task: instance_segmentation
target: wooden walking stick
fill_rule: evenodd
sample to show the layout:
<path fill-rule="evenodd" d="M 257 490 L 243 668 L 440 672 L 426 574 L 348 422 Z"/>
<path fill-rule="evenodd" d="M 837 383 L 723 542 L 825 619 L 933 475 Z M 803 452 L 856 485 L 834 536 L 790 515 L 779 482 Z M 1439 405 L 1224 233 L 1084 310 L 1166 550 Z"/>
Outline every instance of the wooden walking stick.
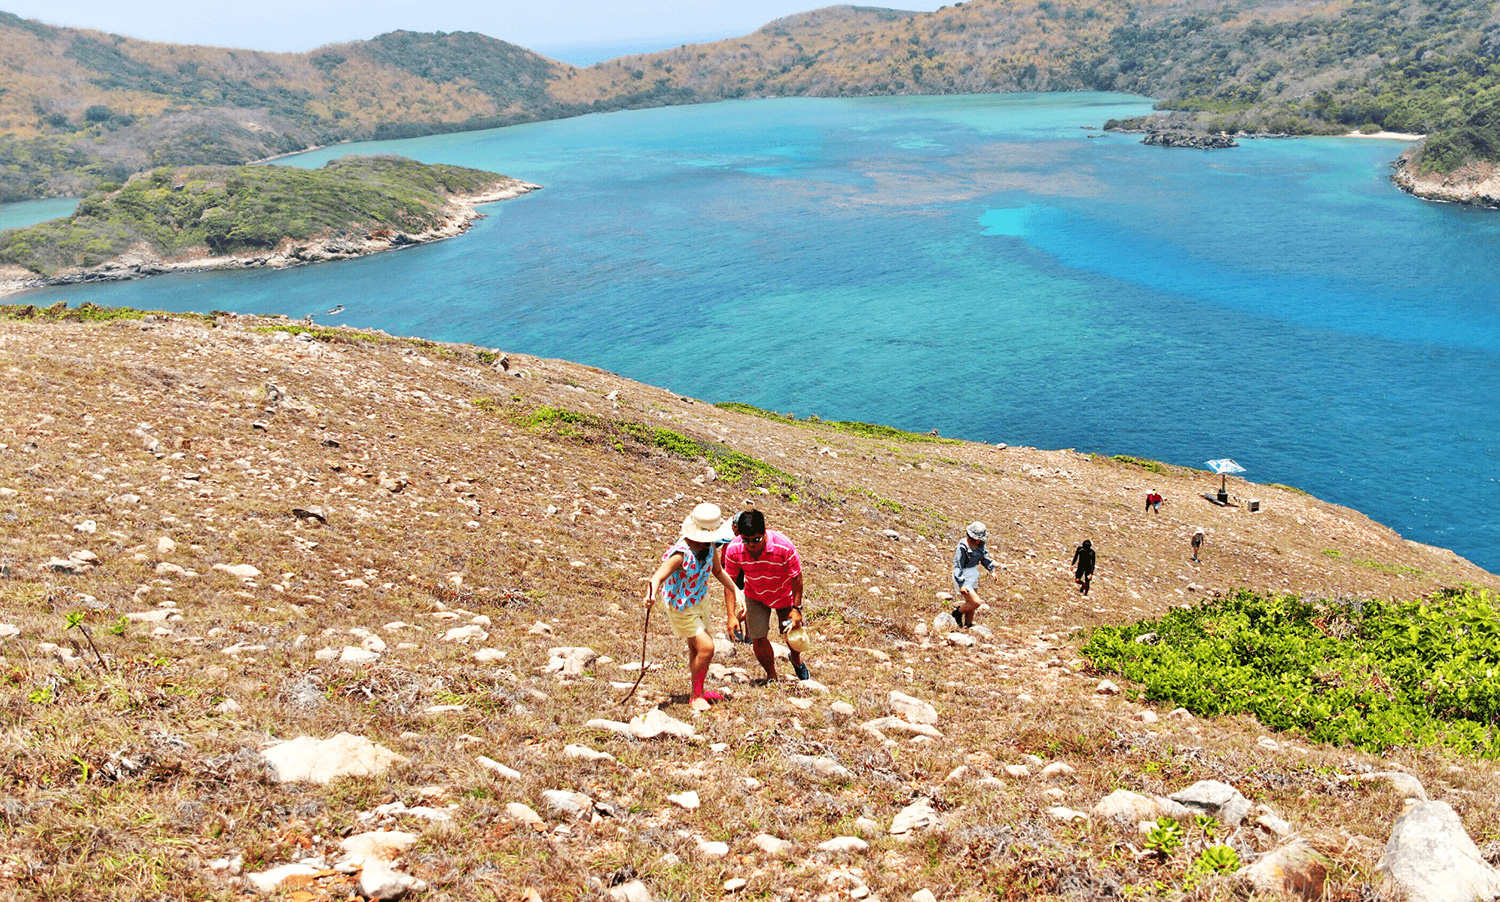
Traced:
<path fill-rule="evenodd" d="M 618 703 L 623 706 L 633 697 L 644 676 L 647 666 L 646 656 L 647 652 L 647 643 L 649 636 L 649 628 L 650 614 L 654 604 L 647 604 L 643 634 L 640 671 L 635 682 L 626 696 Z"/>

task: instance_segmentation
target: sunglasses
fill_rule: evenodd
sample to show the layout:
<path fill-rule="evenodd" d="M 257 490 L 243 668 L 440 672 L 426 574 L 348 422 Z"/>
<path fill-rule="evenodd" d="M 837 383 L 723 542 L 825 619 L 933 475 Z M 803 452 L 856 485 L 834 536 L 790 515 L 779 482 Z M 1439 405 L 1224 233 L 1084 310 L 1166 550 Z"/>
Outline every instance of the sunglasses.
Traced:
<path fill-rule="evenodd" d="M 762 542 L 766 539 L 764 534 L 759 534 L 761 535 L 749 536 L 742 535 L 740 538 L 744 544 L 757 544 Z"/>

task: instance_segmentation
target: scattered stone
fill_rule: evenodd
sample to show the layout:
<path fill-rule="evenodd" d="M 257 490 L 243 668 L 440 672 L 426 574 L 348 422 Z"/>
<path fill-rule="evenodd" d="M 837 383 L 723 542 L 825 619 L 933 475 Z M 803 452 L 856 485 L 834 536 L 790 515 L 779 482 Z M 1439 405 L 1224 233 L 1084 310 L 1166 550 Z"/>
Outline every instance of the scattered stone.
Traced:
<path fill-rule="evenodd" d="M 893 836 L 906 837 L 919 831 L 940 828 L 941 819 L 928 798 L 921 798 L 904 808 L 894 817 L 888 832 Z"/>
<path fill-rule="evenodd" d="M 398 898 L 409 892 L 421 892 L 427 889 L 426 883 L 396 870 L 393 863 L 416 843 L 417 838 L 415 834 L 398 831 L 374 831 L 348 837 L 339 844 L 346 854 L 336 865 L 336 869 L 348 872 L 358 867 L 360 874 L 360 893 L 373 902 Z"/>
<path fill-rule="evenodd" d="M 1194 811 L 1213 815 L 1230 827 L 1239 826 L 1251 808 L 1249 801 L 1234 787 L 1218 781 L 1201 781 L 1183 790 L 1172 794 L 1170 798 Z"/>
<path fill-rule="evenodd" d="M 644 883 L 638 880 L 633 880 L 627 883 L 609 889 L 609 895 L 611 902 L 655 902 L 654 897 Z"/>
<path fill-rule="evenodd" d="M 472 640 L 483 641 L 488 638 L 488 633 L 481 627 L 473 624 L 450 629 L 441 637 L 442 641 L 451 642 L 466 643 Z"/>
<path fill-rule="evenodd" d="M 212 570 L 224 572 L 230 575 L 243 580 L 253 579 L 262 575 L 260 570 L 252 565 L 246 564 L 230 565 L 214 564 Z"/>
<path fill-rule="evenodd" d="M 696 791 L 689 790 L 682 793 L 667 795 L 667 801 L 689 811 L 698 809 L 702 804 Z"/>
<path fill-rule="evenodd" d="M 261 756 L 271 767 L 278 782 L 303 781 L 324 784 L 343 776 L 380 775 L 393 764 L 406 763 L 407 759 L 363 737 L 343 732 L 327 740 L 318 740 L 308 736 L 277 743 L 261 751 Z"/>
<path fill-rule="evenodd" d="M 857 837 L 849 836 L 843 836 L 828 840 L 818 845 L 818 851 L 837 853 L 864 852 L 868 850 L 869 846 L 867 842 Z"/>
<path fill-rule="evenodd" d="M 539 635 L 552 635 L 553 629 L 551 626 L 543 622 L 537 621 L 533 626 L 528 629 L 528 634 Z"/>
<path fill-rule="evenodd" d="M 1193 719 L 1193 716 L 1187 709 L 1179 707 L 1173 710 L 1167 715 L 1169 719 L 1180 721 L 1189 721 Z"/>
<path fill-rule="evenodd" d="M 842 723 L 846 722 L 853 717 L 855 710 L 851 704 L 841 701 L 835 701 L 830 706 L 829 711 L 830 719 L 835 723 Z"/>
<path fill-rule="evenodd" d="M 744 878 L 732 878 L 725 881 L 723 885 L 725 892 L 736 892 L 748 885 L 748 881 Z"/>
<path fill-rule="evenodd" d="M 1032 775 L 1028 766 L 1021 764 L 1012 764 L 1004 766 L 1003 770 L 1006 775 L 1015 778 L 1024 778 Z"/>
<path fill-rule="evenodd" d="M 1235 876 L 1258 892 L 1273 896 L 1287 894 L 1311 901 L 1324 899 L 1324 887 L 1329 867 L 1329 861 L 1304 840 L 1298 840 L 1272 851 L 1236 872 Z M 1464 902 L 1474 902 L 1472 894 Z"/>
<path fill-rule="evenodd" d="M 488 648 L 478 650 L 474 653 L 473 657 L 476 662 L 483 663 L 495 663 L 507 658 L 507 652 L 503 650 Z"/>
<path fill-rule="evenodd" d="M 554 673 L 560 672 L 565 675 L 580 675 L 597 660 L 598 654 L 590 648 L 584 647 L 557 647 L 549 649 L 550 659 L 545 672 Z"/>
<path fill-rule="evenodd" d="M 950 645 L 955 647 L 970 648 L 977 645 L 977 640 L 972 636 L 962 632 L 949 632 L 943 639 Z"/>
<path fill-rule="evenodd" d="M 254 891 L 264 894 L 277 892 L 285 882 L 293 878 L 313 878 L 320 872 L 319 868 L 301 864 L 285 864 L 268 870 L 244 874 L 244 878 Z"/>
<path fill-rule="evenodd" d="M 1416 902 L 1472 902 L 1477 899 L 1490 900 L 1500 896 L 1500 873 L 1486 862 L 1451 806 L 1443 801 L 1418 801 L 1396 820 L 1384 852 L 1377 866 L 1389 887 L 1402 898 Z"/>
<path fill-rule="evenodd" d="M 595 750 L 586 746 L 571 744 L 564 747 L 564 754 L 568 757 L 591 761 L 603 761 L 614 762 L 618 759 L 610 753 Z"/>
<path fill-rule="evenodd" d="M 795 771 L 809 773 L 823 779 L 838 780 L 849 780 L 853 778 L 853 774 L 847 769 L 828 757 L 822 756 L 789 755 L 787 759 L 788 765 Z"/>
<path fill-rule="evenodd" d="M 1076 769 L 1069 765 L 1063 762 L 1054 762 L 1045 766 L 1041 771 L 1040 776 L 1047 779 L 1070 777 L 1076 773 Z"/>
<path fill-rule="evenodd" d="M 938 714 L 931 704 L 901 692 L 893 690 L 888 694 L 888 703 L 891 713 L 912 723 L 935 724 L 939 721 Z"/>
<path fill-rule="evenodd" d="M 1111 681 L 1106 679 L 1101 681 L 1095 689 L 1096 694 L 1105 695 L 1118 695 L 1121 691 L 1119 687 Z"/>
<path fill-rule="evenodd" d="M 506 815 L 513 820 L 525 826 L 544 826 L 545 822 L 533 809 L 522 803 L 512 802 L 505 806 Z"/>
<path fill-rule="evenodd" d="M 1142 723 L 1149 724 L 1154 724 L 1159 722 L 1160 718 L 1155 712 L 1148 709 L 1144 709 L 1136 713 L 1136 719 Z"/>
<path fill-rule="evenodd" d="M 697 844 L 699 853 L 711 858 L 721 858 L 727 856 L 730 850 L 727 843 L 719 841 L 708 841 L 696 836 L 694 838 Z"/>
<path fill-rule="evenodd" d="M 935 616 L 931 624 L 931 634 L 938 636 L 942 636 L 958 629 L 958 625 L 952 616 L 950 612 L 942 612 Z"/>
<path fill-rule="evenodd" d="M 654 708 L 649 711 L 632 718 L 629 725 L 632 734 L 640 739 L 651 739 L 663 735 L 670 735 L 684 738 L 693 737 L 697 729 L 666 714 L 658 708 Z"/>
<path fill-rule="evenodd" d="M 169 537 L 164 536 L 157 539 L 157 552 L 164 555 L 172 553 L 177 548 L 177 543 Z"/>
<path fill-rule="evenodd" d="M 590 797 L 582 793 L 563 790 L 546 790 L 541 795 L 551 809 L 559 813 L 575 817 L 586 817 L 592 812 L 593 802 Z"/>
<path fill-rule="evenodd" d="M 771 835 L 762 833 L 752 839 L 751 844 L 770 856 L 779 856 L 787 852 L 791 848 L 791 843 Z"/>
<path fill-rule="evenodd" d="M 937 902 L 937 897 L 929 890 L 924 888 L 918 891 L 911 896 L 911 902 Z"/>
<path fill-rule="evenodd" d="M 1046 813 L 1052 820 L 1062 823 L 1069 823 L 1077 821 L 1088 820 L 1089 815 L 1083 812 L 1078 811 L 1062 806 L 1057 806 L 1047 809 Z"/>
<path fill-rule="evenodd" d="M 1142 821 L 1153 821 L 1159 817 L 1186 817 L 1190 812 L 1187 807 L 1170 799 L 1146 796 L 1121 788 L 1102 798 L 1091 810 L 1092 817 L 1110 819 L 1123 823 L 1138 823 Z"/>
<path fill-rule="evenodd" d="M 887 716 L 864 723 L 860 727 L 883 740 L 885 731 L 897 732 L 904 735 L 925 736 L 931 739 L 942 739 L 944 735 L 933 726 L 925 724 L 913 724 L 899 718 Z"/>
<path fill-rule="evenodd" d="M 487 769 L 506 779 L 517 780 L 521 779 L 522 775 L 517 771 L 499 762 L 485 756 L 477 756 L 476 762 Z"/>
<path fill-rule="evenodd" d="M 379 655 L 372 651 L 359 647 L 345 646 L 339 655 L 338 663 L 359 666 L 373 663 L 379 659 Z"/>
<path fill-rule="evenodd" d="M 1423 801 L 1428 800 L 1428 796 L 1421 782 L 1415 777 L 1409 774 L 1395 771 L 1387 771 L 1341 776 L 1337 779 L 1342 783 L 1354 782 L 1381 781 L 1389 783 L 1398 795 L 1403 798 L 1411 798 Z"/>
<path fill-rule="evenodd" d="M 872 818 L 861 816 L 855 820 L 854 828 L 863 836 L 874 836 L 881 832 L 881 825 Z"/>

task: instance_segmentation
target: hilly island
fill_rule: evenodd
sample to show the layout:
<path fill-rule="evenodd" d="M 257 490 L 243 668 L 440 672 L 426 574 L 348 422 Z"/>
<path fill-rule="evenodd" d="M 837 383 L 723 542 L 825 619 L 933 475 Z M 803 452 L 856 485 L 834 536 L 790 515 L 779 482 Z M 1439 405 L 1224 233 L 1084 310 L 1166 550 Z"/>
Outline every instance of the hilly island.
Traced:
<path fill-rule="evenodd" d="M 0 233 L 0 294 L 42 285 L 131 278 L 165 272 L 252 266 L 277 267 L 342 258 L 449 237 L 465 230 L 476 215 L 472 205 L 512 198 L 538 187 L 496 174 L 453 166 L 427 165 L 395 157 L 347 157 L 314 170 L 277 166 L 233 167 L 228 166 L 164 167 L 133 177 L 123 186 L 104 186 L 83 200 L 71 217 Z"/>
<path fill-rule="evenodd" d="M 1480 856 L 1413 860 L 1408 848 L 1475 849 L 1458 818 L 1489 848 L 1497 817 L 1494 577 L 1449 552 L 1405 540 L 1365 517 L 1289 488 L 1227 480 L 1234 507 L 1199 499 L 1217 477 L 1150 461 L 964 442 L 863 423 L 801 419 L 735 403 L 713 405 L 576 364 L 487 349 L 242 315 L 169 316 L 126 310 L 5 308 L 0 358 L 9 403 L 0 408 L 0 639 L 5 838 L 0 884 L 13 899 L 348 899 L 696 899 L 736 893 L 766 899 L 1387 898 L 1420 879 L 1493 878 Z M 642 582 L 686 513 L 704 499 L 731 511 L 753 506 L 800 547 L 812 679 L 764 682 L 750 647 L 718 637 L 708 683 L 724 696 L 706 715 L 689 710 L 681 642 L 652 620 L 642 657 Z M 952 629 L 951 544 L 975 511 L 987 511 L 996 572 L 971 630 Z M 1079 594 L 1068 557 L 1082 534 L 1101 549 L 1092 594 Z M 1196 523 L 1212 535 L 1191 565 L 1187 537 Z M 1139 506 L 1148 486 L 1168 498 L 1159 513 Z"/>
<path fill-rule="evenodd" d="M 622 58 L 581 69 L 480 34 L 398 32 L 296 54 L 164 44 L 45 24 L 0 13 L 0 199 L 87 193 L 93 186 L 159 165 L 240 163 L 326 143 L 481 128 L 610 110 L 755 97 L 1095 90 L 1141 93 L 1159 98 L 1163 117 L 1131 126 L 1164 131 L 1320 134 L 1383 130 L 1429 136 L 1406 160 L 1402 182 L 1410 191 L 1485 204 L 1495 199 L 1486 181 L 1500 148 L 1495 112 L 1498 57 L 1490 3 L 1460 2 L 1431 5 L 1408 0 L 1291 4 L 1269 0 L 1242 3 L 971 0 L 925 14 L 844 5 L 781 19 L 741 38 Z"/>

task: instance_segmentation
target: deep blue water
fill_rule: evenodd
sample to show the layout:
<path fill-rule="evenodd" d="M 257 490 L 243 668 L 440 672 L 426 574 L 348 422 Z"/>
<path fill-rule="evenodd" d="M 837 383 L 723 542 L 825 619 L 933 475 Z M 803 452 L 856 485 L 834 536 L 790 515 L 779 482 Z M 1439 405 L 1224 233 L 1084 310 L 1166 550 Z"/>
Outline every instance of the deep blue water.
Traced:
<path fill-rule="evenodd" d="M 796 414 L 873 421 L 980 440 L 1139 455 L 1187 465 L 1232 455 L 1255 481 L 1288 483 L 1365 512 L 1412 538 L 1448 547 L 1498 570 L 1500 427 L 1500 214 L 1418 202 L 1394 190 L 1387 178 L 1400 144 L 1349 139 L 1260 140 L 1228 152 L 1171 151 L 1081 129 L 1149 108 L 1144 98 L 1087 94 L 754 101 L 620 113 L 490 131 L 324 150 L 292 160 L 310 166 L 349 152 L 396 152 L 427 161 L 482 166 L 544 184 L 546 190 L 487 209 L 491 215 L 460 239 L 349 262 L 284 271 L 162 277 L 133 283 L 36 292 L 36 299 L 182 309 L 314 314 L 344 303 L 339 322 L 585 362 L 710 400 L 737 400 Z"/>

